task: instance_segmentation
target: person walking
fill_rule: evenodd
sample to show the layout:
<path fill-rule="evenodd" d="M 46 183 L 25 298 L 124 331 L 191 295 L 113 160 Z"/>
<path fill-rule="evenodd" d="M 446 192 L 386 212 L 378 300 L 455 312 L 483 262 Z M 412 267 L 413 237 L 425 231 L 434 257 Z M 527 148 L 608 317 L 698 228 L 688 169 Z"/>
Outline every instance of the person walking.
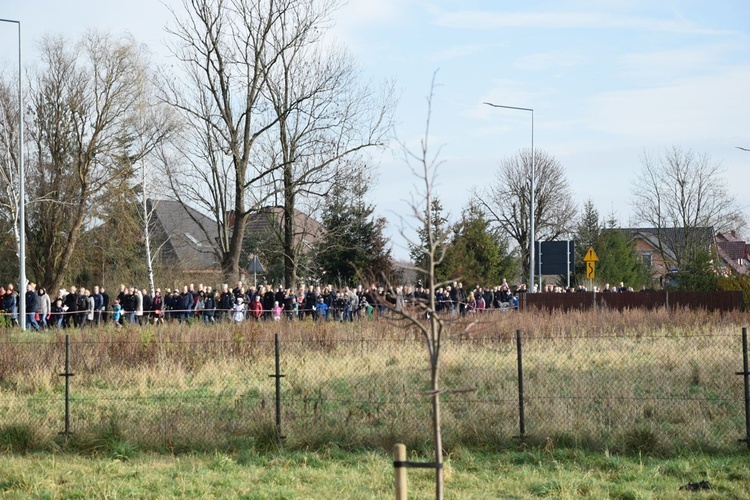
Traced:
<path fill-rule="evenodd" d="M 32 327 L 37 332 L 39 329 L 39 325 L 36 319 L 38 312 L 38 297 L 34 283 L 29 283 L 27 286 L 27 290 L 25 295 L 26 317 L 26 328 Z"/>

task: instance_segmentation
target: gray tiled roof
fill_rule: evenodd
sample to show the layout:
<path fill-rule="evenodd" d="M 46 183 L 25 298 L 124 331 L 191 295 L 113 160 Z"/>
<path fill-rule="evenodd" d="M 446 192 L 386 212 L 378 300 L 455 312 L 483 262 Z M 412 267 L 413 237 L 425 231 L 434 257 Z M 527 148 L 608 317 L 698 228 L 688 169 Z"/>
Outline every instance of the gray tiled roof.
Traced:
<path fill-rule="evenodd" d="M 215 252 L 216 240 L 218 234 L 215 221 L 175 200 L 148 200 L 148 209 L 153 212 L 151 224 L 154 244 L 161 247 L 160 252 L 163 258 L 186 270 L 211 270 L 219 268 L 218 258 Z"/>
<path fill-rule="evenodd" d="M 152 227 L 153 239 L 156 245 L 162 245 L 160 253 L 164 259 L 172 262 L 184 270 L 216 270 L 221 266 L 215 250 L 218 240 L 218 231 L 216 221 L 175 200 L 148 200 L 149 210 L 153 210 Z M 322 225 L 314 219 L 299 211 L 295 211 L 295 244 L 299 245 L 302 239 L 312 246 L 322 233 Z M 246 234 L 261 233 L 269 229 L 272 224 L 279 224 L 282 219 L 282 212 L 280 207 L 269 207 L 249 216 L 246 226 Z"/>

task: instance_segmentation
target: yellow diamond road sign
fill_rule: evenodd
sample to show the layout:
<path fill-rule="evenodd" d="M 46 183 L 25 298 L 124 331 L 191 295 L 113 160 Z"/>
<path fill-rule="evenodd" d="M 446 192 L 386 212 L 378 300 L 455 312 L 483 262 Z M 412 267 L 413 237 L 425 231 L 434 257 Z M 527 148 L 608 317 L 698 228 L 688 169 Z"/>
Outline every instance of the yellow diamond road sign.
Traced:
<path fill-rule="evenodd" d="M 599 260 L 593 248 L 594 247 L 589 247 L 583 259 L 584 262 L 598 262 Z"/>

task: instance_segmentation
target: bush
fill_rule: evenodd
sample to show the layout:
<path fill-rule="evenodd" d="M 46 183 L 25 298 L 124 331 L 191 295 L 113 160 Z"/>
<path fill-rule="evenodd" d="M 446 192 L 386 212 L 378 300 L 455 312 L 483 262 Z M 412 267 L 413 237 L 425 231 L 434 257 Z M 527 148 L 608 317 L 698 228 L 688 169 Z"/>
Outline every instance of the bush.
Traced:
<path fill-rule="evenodd" d="M 14 453 L 31 451 L 35 443 L 35 433 L 31 426 L 26 424 L 15 424 L 0 427 L 0 451 L 6 453 Z"/>
<path fill-rule="evenodd" d="M 743 309 L 746 310 L 750 304 L 750 276 L 744 275 L 733 275 L 725 277 L 720 277 L 717 282 L 719 291 L 742 291 L 743 297 Z"/>

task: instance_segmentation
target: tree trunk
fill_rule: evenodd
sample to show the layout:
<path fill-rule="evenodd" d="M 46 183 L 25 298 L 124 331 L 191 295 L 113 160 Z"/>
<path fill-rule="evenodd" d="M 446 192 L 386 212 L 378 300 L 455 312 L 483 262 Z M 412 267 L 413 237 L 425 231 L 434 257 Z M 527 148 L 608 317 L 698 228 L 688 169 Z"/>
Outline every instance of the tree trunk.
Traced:
<path fill-rule="evenodd" d="M 292 288 L 295 284 L 296 278 L 296 273 L 294 239 L 295 226 L 294 213 L 294 196 L 293 187 L 288 187 L 285 189 L 283 214 L 284 236 L 284 242 L 283 246 L 284 258 L 284 276 L 286 287 Z M 285 171 L 285 185 L 286 183 L 287 174 Z M 291 171 L 291 166 L 287 168 Z M 289 177 L 291 180 L 291 173 Z"/>
<path fill-rule="evenodd" d="M 435 461 L 438 465 L 443 463 L 441 427 L 440 402 L 438 373 L 438 351 L 434 350 L 435 354 L 433 359 L 431 359 L 431 383 L 432 399 L 433 421 L 433 437 L 434 443 Z M 441 466 L 435 469 L 435 498 L 439 500 L 443 500 L 443 470 Z"/>
<path fill-rule="evenodd" d="M 222 272 L 226 281 L 228 282 L 239 280 L 241 272 L 239 264 L 248 214 L 241 208 L 244 204 L 244 195 L 236 204 L 234 221 L 232 234 L 228 251 L 224 253 L 222 261 Z"/>
<path fill-rule="evenodd" d="M 71 227 L 67 240 L 67 244 L 54 271 L 54 275 L 50 277 L 51 279 L 47 285 L 47 289 L 53 291 L 59 290 L 62 284 L 64 274 L 68 268 L 72 255 L 76 247 L 77 241 L 79 237 L 86 208 L 86 202 L 87 194 L 82 194 L 78 204 L 73 225 Z"/>
<path fill-rule="evenodd" d="M 147 271 L 150 294 L 153 298 L 155 292 L 153 265 L 153 260 L 150 242 L 150 228 L 151 214 L 149 210 L 146 189 L 146 174 L 145 163 L 142 169 L 142 195 L 143 217 L 143 230 L 146 254 Z"/>

